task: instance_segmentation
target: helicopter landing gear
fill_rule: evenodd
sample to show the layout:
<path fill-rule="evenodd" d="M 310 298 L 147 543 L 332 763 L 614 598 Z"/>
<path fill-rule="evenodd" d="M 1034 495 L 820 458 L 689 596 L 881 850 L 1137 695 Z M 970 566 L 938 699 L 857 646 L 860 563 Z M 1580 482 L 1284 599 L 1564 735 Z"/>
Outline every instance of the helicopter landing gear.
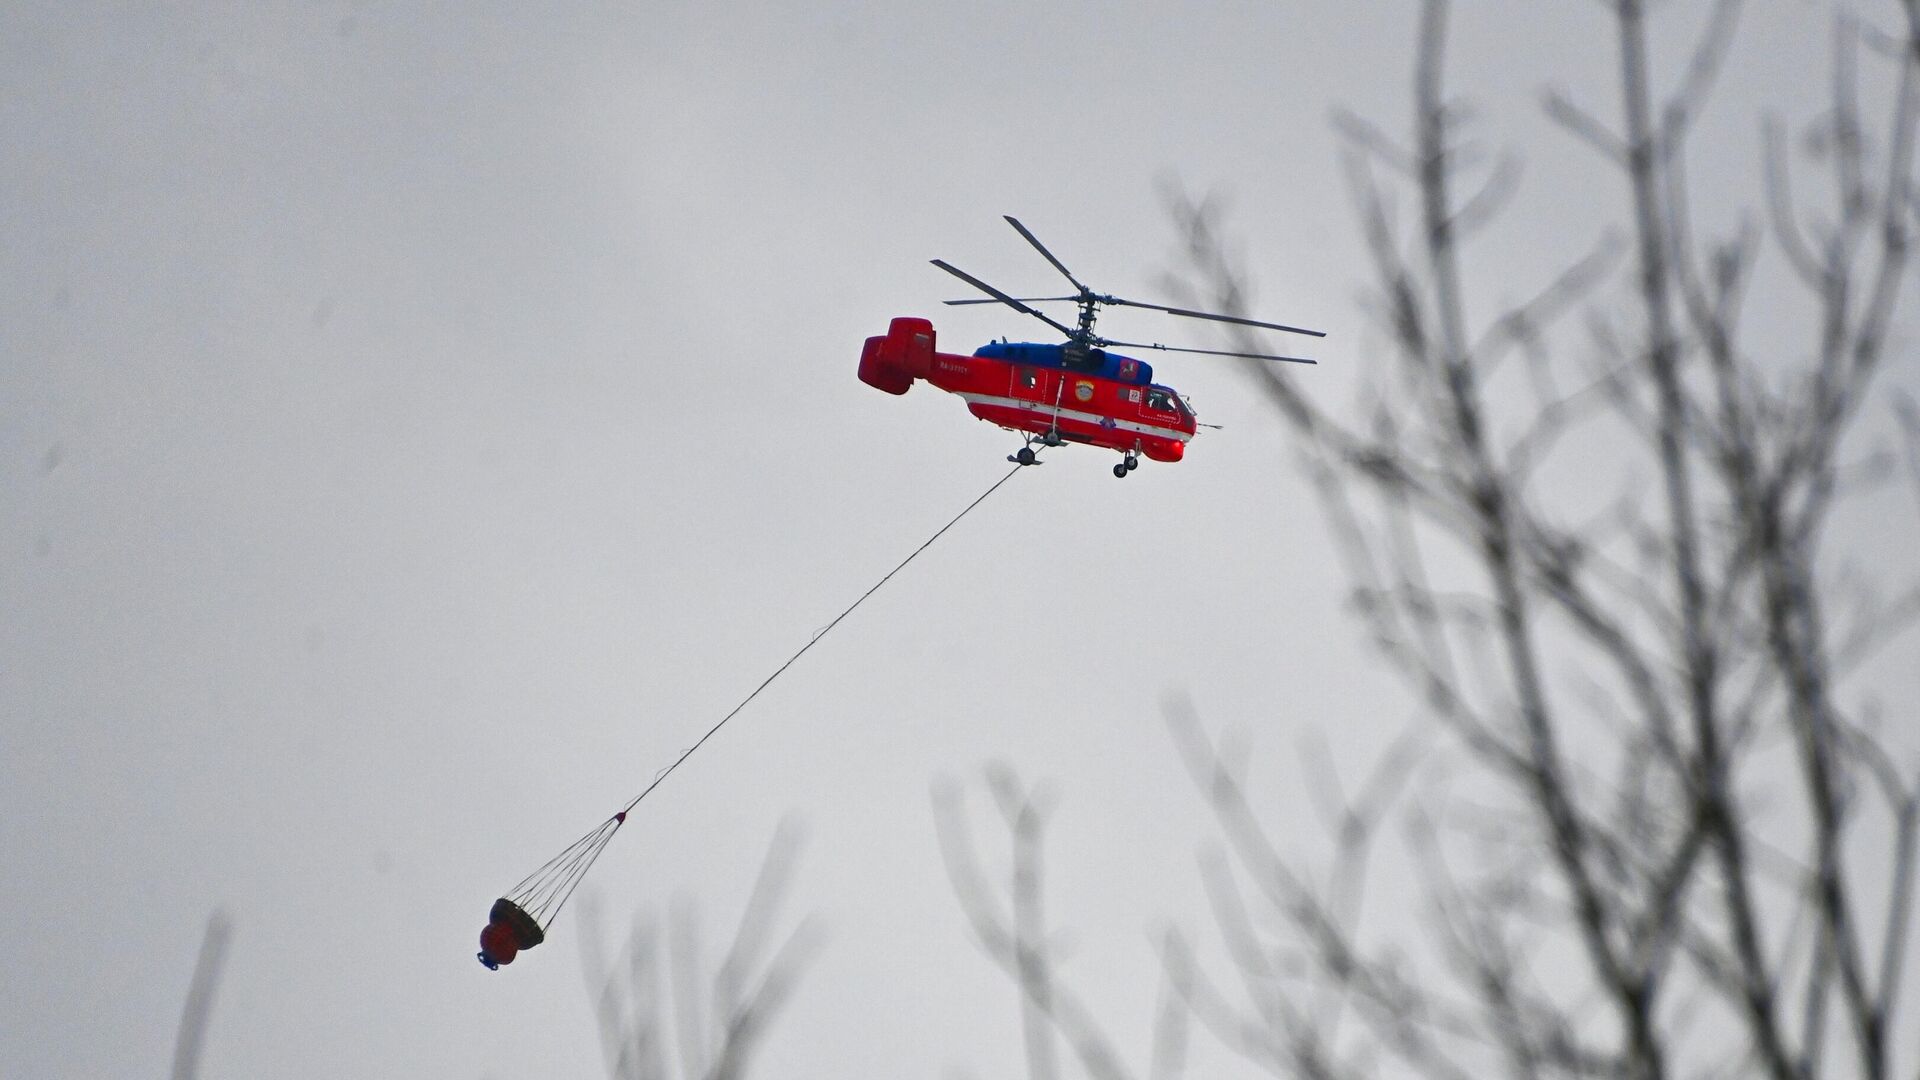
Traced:
<path fill-rule="evenodd" d="M 1007 460 L 1022 466 L 1044 464 L 1037 459 L 1037 451 L 1033 448 L 1036 442 L 1045 447 L 1056 447 L 1064 445 L 1064 440 L 1056 428 L 1036 436 L 1029 434 L 1023 435 L 1026 444 L 1014 454 L 1009 456 Z"/>
<path fill-rule="evenodd" d="M 1112 471 L 1117 478 L 1124 478 L 1132 471 L 1139 467 L 1139 459 L 1135 453 L 1127 452 L 1120 463 L 1115 464 Z"/>
<path fill-rule="evenodd" d="M 1037 459 L 1037 453 L 1033 447 L 1034 437 L 1030 435 L 1024 435 L 1025 444 L 1014 454 L 1008 456 L 1007 460 L 1020 466 L 1028 466 L 1044 464 Z M 1057 443 L 1047 444 L 1044 438 L 1040 441 L 1045 445 L 1058 445 Z"/>

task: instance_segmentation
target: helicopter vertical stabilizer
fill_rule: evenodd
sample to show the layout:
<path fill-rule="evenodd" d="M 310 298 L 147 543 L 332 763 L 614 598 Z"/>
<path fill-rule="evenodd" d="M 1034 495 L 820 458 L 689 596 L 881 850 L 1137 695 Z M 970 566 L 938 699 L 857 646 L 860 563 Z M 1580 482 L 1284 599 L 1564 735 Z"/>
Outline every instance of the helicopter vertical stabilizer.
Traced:
<path fill-rule="evenodd" d="M 867 338 L 859 366 L 859 378 L 869 385 L 894 395 L 905 394 L 916 378 L 924 378 L 931 373 L 934 353 L 935 333 L 930 321 L 920 318 L 901 317 L 893 319 L 885 336 Z"/>

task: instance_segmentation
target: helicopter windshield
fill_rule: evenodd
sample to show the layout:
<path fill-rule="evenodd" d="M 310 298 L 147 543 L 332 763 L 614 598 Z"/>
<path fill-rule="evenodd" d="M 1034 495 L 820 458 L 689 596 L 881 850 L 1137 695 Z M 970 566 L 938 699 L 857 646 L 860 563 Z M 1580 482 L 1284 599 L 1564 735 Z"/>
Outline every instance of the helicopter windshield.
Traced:
<path fill-rule="evenodd" d="M 1190 412 L 1177 394 L 1164 387 L 1150 387 L 1145 398 L 1147 407 L 1156 411 L 1186 414 Z"/>

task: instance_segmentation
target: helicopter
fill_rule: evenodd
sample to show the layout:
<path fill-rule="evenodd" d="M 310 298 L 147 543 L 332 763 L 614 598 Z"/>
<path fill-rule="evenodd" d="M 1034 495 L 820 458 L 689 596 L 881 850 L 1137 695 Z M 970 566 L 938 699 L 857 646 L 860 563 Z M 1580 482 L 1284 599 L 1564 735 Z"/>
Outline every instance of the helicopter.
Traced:
<path fill-rule="evenodd" d="M 1148 363 L 1109 350 L 1114 347 L 1308 364 L 1317 362 L 1303 357 L 1174 347 L 1155 343 L 1120 342 L 1096 335 L 1093 328 L 1100 306 L 1146 309 L 1179 316 L 1319 337 L 1322 331 L 1125 299 L 1089 290 L 1021 221 L 1004 214 L 1004 219 L 1076 289 L 1072 296 L 1016 298 L 938 258 L 930 262 L 991 298 L 944 301 L 947 305 L 1003 304 L 1045 323 L 1067 338 L 1062 344 L 992 341 L 968 355 L 938 353 L 932 322 L 919 317 L 895 317 L 885 335 L 866 338 L 857 373 L 862 382 L 893 395 L 905 394 L 919 378 L 962 398 L 974 416 L 1020 434 L 1025 444 L 1007 459 L 1021 466 L 1040 464 L 1036 447 L 1056 447 L 1071 442 L 1115 450 L 1124 455 L 1112 473 L 1122 479 L 1138 468 L 1142 457 L 1167 463 L 1182 460 L 1186 444 L 1201 426 L 1188 399 L 1169 386 L 1155 383 Z M 1070 327 L 1029 305 L 1059 302 L 1078 304 L 1077 324 Z"/>

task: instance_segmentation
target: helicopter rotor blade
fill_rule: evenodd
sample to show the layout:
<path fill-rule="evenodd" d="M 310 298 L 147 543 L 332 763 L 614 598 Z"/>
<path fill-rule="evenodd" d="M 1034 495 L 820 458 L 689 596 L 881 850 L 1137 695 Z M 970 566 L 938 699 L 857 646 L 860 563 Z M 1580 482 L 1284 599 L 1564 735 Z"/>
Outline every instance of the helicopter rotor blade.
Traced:
<path fill-rule="evenodd" d="M 1010 215 L 1003 215 L 1004 219 L 1014 228 L 1073 285 L 1084 295 L 1091 291 L 1070 273 L 1063 264 L 1020 222 Z"/>
<path fill-rule="evenodd" d="M 932 259 L 932 264 L 957 277 L 997 300 L 1019 311 L 1033 316 L 1046 323 L 1070 338 L 1074 337 L 1074 331 L 1054 319 L 940 259 Z"/>
<path fill-rule="evenodd" d="M 1098 343 L 1103 347 L 1114 346 L 1123 348 L 1146 349 L 1194 354 L 1308 364 L 1317 364 L 1316 360 L 1298 357 L 1234 351 L 1222 351 L 1168 346 L 1155 343 L 1138 343 L 1114 341 L 1103 339 Z"/>
<path fill-rule="evenodd" d="M 944 304 L 954 306 L 1002 303 L 997 299 L 959 299 L 943 301 Z M 1079 297 L 1060 297 L 1017 298 L 1023 303 L 1050 302 L 1077 302 Z"/>
<path fill-rule="evenodd" d="M 1115 297 L 1103 299 L 1104 303 L 1153 310 L 1181 316 L 1275 330 L 1323 338 L 1326 334 L 1321 331 L 1233 316 L 1216 314 L 1135 301 Z"/>

